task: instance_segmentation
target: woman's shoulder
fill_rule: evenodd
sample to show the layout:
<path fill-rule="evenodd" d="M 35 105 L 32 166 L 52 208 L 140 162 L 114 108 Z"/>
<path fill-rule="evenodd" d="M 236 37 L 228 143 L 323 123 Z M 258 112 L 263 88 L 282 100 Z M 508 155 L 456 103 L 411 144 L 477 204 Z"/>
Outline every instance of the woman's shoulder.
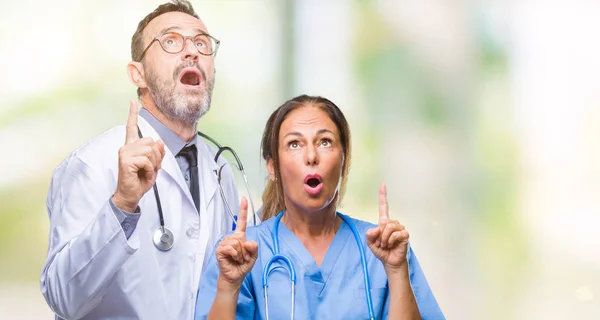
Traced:
<path fill-rule="evenodd" d="M 339 215 L 346 221 L 353 224 L 359 232 L 364 231 L 365 231 L 376 226 L 377 225 L 368 221 L 358 219 L 342 213 L 338 211 L 338 215 Z"/>
<path fill-rule="evenodd" d="M 249 240 L 255 240 L 255 239 L 259 234 L 270 233 L 272 229 L 273 221 L 274 217 L 264 221 L 256 225 L 251 225 L 246 227 L 246 238 Z M 235 233 L 235 228 L 233 231 L 229 231 L 220 237 L 218 241 L 221 241 L 223 237 L 228 236 L 229 236 Z"/>
<path fill-rule="evenodd" d="M 254 240 L 262 235 L 269 234 L 272 232 L 275 217 L 272 217 L 267 220 L 263 221 L 262 222 L 258 224 L 253 226 L 249 226 L 246 228 L 246 232 L 247 238 L 252 239 Z"/>

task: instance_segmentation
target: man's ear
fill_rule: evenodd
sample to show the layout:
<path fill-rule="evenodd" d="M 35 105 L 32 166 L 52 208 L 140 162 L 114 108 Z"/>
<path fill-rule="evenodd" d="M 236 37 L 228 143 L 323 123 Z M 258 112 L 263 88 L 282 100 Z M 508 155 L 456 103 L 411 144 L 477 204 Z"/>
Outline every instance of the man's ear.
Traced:
<path fill-rule="evenodd" d="M 139 62 L 138 62 L 133 61 L 128 63 L 127 67 L 127 71 L 130 79 L 134 85 L 135 85 L 139 88 L 147 88 L 147 85 L 145 80 L 144 71 L 143 65 Z"/>
<path fill-rule="evenodd" d="M 272 158 L 268 157 L 266 161 L 267 163 L 267 167 L 269 174 L 269 178 L 271 181 L 275 181 L 276 180 L 275 171 L 274 162 Z"/>

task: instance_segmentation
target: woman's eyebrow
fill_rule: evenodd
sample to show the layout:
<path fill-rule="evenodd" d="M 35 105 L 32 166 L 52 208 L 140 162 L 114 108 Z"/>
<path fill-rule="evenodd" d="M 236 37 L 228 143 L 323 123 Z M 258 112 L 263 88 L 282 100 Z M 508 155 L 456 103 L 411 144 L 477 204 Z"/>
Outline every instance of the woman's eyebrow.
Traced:
<path fill-rule="evenodd" d="M 317 131 L 318 136 L 319 135 L 325 133 L 329 133 L 334 134 L 331 130 L 327 129 L 321 129 Z"/>
<path fill-rule="evenodd" d="M 286 134 L 285 134 L 283 138 L 285 138 L 289 136 L 300 136 L 301 138 L 302 134 L 299 132 L 290 132 Z"/>
<path fill-rule="evenodd" d="M 303 135 L 299 132 L 293 131 L 295 132 L 290 132 L 284 135 L 283 138 L 285 138 L 289 136 L 295 136 L 302 137 Z M 328 129 L 319 129 L 316 134 L 319 135 L 324 134 L 322 133 L 327 133 L 334 134 L 333 131 L 332 131 Z"/>

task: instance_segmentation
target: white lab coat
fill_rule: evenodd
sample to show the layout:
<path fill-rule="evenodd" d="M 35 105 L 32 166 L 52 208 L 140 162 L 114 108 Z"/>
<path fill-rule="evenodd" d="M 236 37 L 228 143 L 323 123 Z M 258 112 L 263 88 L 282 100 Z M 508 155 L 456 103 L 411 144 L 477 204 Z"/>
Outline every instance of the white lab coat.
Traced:
<path fill-rule="evenodd" d="M 217 238 L 231 229 L 232 224 L 221 197 L 215 172 L 226 161 L 220 156 L 218 165 L 214 161 L 215 150 L 199 137 L 198 142 L 198 165 L 200 185 L 200 214 L 195 208 L 193 199 L 174 156 L 167 147 L 157 182 L 166 227 L 174 233 L 175 245 L 170 251 L 163 252 L 156 249 L 152 241 L 152 234 L 159 226 L 157 204 L 152 188 L 140 200 L 141 216 L 132 236 L 128 240 L 108 201 L 116 190 L 118 174 L 118 150 L 125 142 L 125 126 L 118 126 L 93 139 L 72 153 L 54 172 L 47 200 L 50 227 L 48 256 L 41 275 L 41 290 L 49 306 L 57 315 L 57 319 L 192 319 L 196 300 L 197 289 L 207 255 L 211 253 Z M 223 171 L 222 187 L 234 214 L 239 211 L 239 200 L 230 164 Z M 160 138 L 155 130 L 142 118 L 138 116 L 138 124 L 144 137 Z"/>

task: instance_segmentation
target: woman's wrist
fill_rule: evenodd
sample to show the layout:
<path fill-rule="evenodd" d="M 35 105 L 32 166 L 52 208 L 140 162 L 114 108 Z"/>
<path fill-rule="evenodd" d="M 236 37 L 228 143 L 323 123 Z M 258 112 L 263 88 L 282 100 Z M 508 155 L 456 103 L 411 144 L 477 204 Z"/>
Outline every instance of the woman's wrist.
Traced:
<path fill-rule="evenodd" d="M 407 278 L 408 280 L 409 270 L 408 263 L 406 262 L 398 266 L 384 266 L 385 271 L 387 276 L 389 280 L 400 280 L 403 278 Z"/>
<path fill-rule="evenodd" d="M 236 294 L 238 293 L 241 287 L 243 280 L 239 282 L 232 282 L 219 276 L 217 280 L 217 292 Z"/>

